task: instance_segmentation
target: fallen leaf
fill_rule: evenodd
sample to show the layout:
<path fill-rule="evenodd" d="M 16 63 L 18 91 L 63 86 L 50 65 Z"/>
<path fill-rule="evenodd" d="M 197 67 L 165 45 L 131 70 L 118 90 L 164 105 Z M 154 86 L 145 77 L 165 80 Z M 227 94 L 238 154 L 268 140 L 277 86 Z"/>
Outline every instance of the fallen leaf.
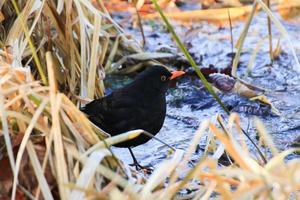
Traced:
<path fill-rule="evenodd" d="M 230 13 L 230 17 L 232 21 L 244 20 L 247 15 L 251 12 L 252 8 L 252 6 L 241 6 L 243 7 L 223 8 L 205 10 L 201 10 L 187 11 L 179 12 L 165 13 L 166 17 L 170 18 L 174 20 L 185 21 L 206 21 L 216 23 L 224 24 L 229 23 L 228 10 Z M 143 17 L 150 19 L 156 18 L 160 16 L 157 12 L 153 14 L 146 15 Z"/>
<path fill-rule="evenodd" d="M 290 19 L 292 19 L 300 15 L 300 1 L 298 0 L 279 0 L 277 8 L 278 10 L 278 12 L 282 17 L 283 18 L 287 20 Z"/>
<path fill-rule="evenodd" d="M 5 18 L 2 12 L 0 10 L 0 24 Z"/>

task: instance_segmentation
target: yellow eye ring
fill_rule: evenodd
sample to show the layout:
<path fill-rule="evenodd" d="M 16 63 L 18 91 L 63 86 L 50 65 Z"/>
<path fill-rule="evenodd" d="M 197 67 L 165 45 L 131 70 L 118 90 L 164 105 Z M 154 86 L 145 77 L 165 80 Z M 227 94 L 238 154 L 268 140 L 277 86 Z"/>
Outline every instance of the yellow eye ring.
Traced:
<path fill-rule="evenodd" d="M 166 81 L 166 76 L 162 75 L 164 76 L 161 76 L 161 81 Z"/>

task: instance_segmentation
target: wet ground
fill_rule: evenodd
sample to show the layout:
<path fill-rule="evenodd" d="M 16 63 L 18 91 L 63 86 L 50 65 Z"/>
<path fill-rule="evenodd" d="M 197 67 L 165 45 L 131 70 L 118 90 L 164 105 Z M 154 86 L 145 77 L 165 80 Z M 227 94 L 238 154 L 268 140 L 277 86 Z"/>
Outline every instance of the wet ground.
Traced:
<path fill-rule="evenodd" d="M 255 86 L 261 87 L 266 90 L 265 94 L 268 98 L 280 112 L 282 116 L 276 116 L 268 110 L 262 114 L 256 111 L 265 108 L 260 104 L 235 94 L 218 94 L 224 103 L 239 113 L 243 127 L 255 141 L 255 129 L 253 125 L 253 117 L 255 116 L 261 119 L 274 140 L 276 147 L 281 150 L 286 150 L 296 138 L 300 136 L 300 75 L 289 45 L 277 29 L 273 27 L 273 48 L 277 45 L 279 38 L 282 51 L 271 66 L 270 65 L 266 18 L 265 14 L 259 13 L 252 23 L 249 33 L 245 42 L 238 70 L 238 76 Z M 177 87 L 169 89 L 167 97 L 167 114 L 164 125 L 157 137 L 176 148 L 181 149 L 186 149 L 201 122 L 207 119 L 214 119 L 217 113 L 225 114 L 221 108 L 204 88 L 200 80 L 191 74 L 178 81 Z M 205 22 L 197 22 L 190 26 L 175 25 L 175 29 L 189 50 L 198 65 L 205 68 L 211 66 L 216 68 L 223 69 L 231 65 L 231 57 L 232 53 L 229 27 L 221 28 Z M 161 45 L 177 52 L 177 50 L 170 37 L 161 24 L 150 21 L 144 23 L 146 42 L 146 50 L 151 52 L 159 50 Z M 138 160 L 144 165 L 156 165 L 166 157 L 167 147 L 152 139 L 147 143 L 133 149 Z M 288 32 L 298 57 L 300 60 L 300 26 L 289 22 L 281 21 Z M 253 64 L 252 75 L 247 74 L 247 67 L 253 51 L 262 40 L 264 40 Z M 131 79 L 117 76 L 108 78 L 109 86 L 118 87 Z M 132 162 L 129 152 L 125 149 L 113 148 L 117 155 L 128 164 Z M 234 24 L 232 32 L 235 43 L 243 29 L 244 22 Z M 132 28 L 130 24 L 124 26 L 126 31 L 140 40 L 141 38 L 139 30 Z M 200 149 L 205 147 L 206 137 L 202 137 L 200 144 Z M 202 151 L 194 154 L 195 159 L 200 158 Z M 184 68 L 188 71 L 193 71 L 186 64 Z M 243 109 L 249 107 L 253 109 Z"/>

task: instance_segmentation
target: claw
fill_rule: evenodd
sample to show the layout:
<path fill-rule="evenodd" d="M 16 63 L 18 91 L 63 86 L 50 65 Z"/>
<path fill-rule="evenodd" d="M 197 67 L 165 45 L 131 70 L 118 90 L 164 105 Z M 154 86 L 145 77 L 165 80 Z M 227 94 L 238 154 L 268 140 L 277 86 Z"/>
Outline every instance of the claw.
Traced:
<path fill-rule="evenodd" d="M 130 147 L 128 148 L 131 155 L 133 159 L 134 164 L 133 162 L 133 164 L 128 164 L 131 166 L 135 166 L 136 170 L 139 170 L 137 171 L 141 170 L 148 174 L 151 174 L 153 171 L 153 167 L 151 166 L 141 166 L 138 162 L 133 153 Z"/>
<path fill-rule="evenodd" d="M 133 163 L 128 165 L 133 166 L 137 169 L 136 170 L 140 171 L 141 170 L 148 174 L 151 174 L 152 173 L 154 169 L 153 170 L 153 166 L 143 166 L 141 165 L 137 162 Z"/>

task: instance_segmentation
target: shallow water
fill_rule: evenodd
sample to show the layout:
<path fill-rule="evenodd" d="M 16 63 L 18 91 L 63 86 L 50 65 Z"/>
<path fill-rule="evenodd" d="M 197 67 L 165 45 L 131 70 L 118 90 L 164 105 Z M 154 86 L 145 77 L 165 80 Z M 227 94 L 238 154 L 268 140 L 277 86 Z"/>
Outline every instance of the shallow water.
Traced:
<path fill-rule="evenodd" d="M 272 66 L 270 64 L 267 34 L 266 17 L 261 13 L 255 17 L 244 45 L 243 52 L 239 65 L 238 76 L 255 86 L 258 86 L 266 89 L 265 94 L 268 98 L 280 112 L 282 116 L 275 116 L 272 114 L 261 116 L 255 116 L 262 120 L 272 137 L 277 148 L 284 151 L 300 134 L 300 77 L 295 60 L 292 55 L 290 47 L 287 42 L 273 26 L 273 47 L 276 47 L 279 37 L 281 42 L 282 52 L 274 62 Z M 225 115 L 221 108 L 208 93 L 203 87 L 198 79 L 192 76 L 188 76 L 178 81 L 176 88 L 172 88 L 168 91 L 167 98 L 167 114 L 163 128 L 156 136 L 160 139 L 178 149 L 186 149 L 194 135 L 199 125 L 206 119 L 214 119 L 217 113 L 221 113 Z M 190 27 L 184 27 L 180 25 L 175 25 L 175 29 L 185 43 L 198 65 L 204 67 L 213 66 L 221 69 L 225 68 L 231 64 L 231 52 L 230 32 L 229 28 L 219 28 L 204 22 L 199 22 Z M 134 153 L 142 165 L 156 165 L 166 158 L 168 148 L 157 141 L 152 139 L 147 143 L 133 149 Z M 161 25 L 155 23 L 155 38 L 153 34 L 153 23 L 150 27 L 149 23 L 145 22 L 145 33 L 147 41 L 145 49 L 148 51 L 155 51 L 159 45 L 168 45 L 172 44 L 169 34 L 165 32 Z M 238 112 L 244 106 L 251 106 L 255 109 L 259 109 L 260 105 L 236 94 L 218 94 L 226 105 L 236 107 Z M 283 23 L 288 32 L 298 57 L 300 60 L 300 26 L 287 22 Z M 239 112 L 243 129 L 248 131 L 252 139 L 257 143 L 255 139 L 255 129 L 253 126 L 253 114 Z M 253 67 L 252 76 L 247 76 L 246 69 L 254 48 L 255 48 L 262 38 L 266 38 L 264 42 L 256 57 Z M 131 157 L 127 149 L 113 148 L 114 152 L 126 163 L 132 163 Z M 233 31 L 234 42 L 236 42 L 244 27 L 243 23 L 234 24 Z M 123 84 L 122 82 L 123 78 L 118 76 L 107 79 L 111 86 L 116 87 Z M 138 30 L 131 27 L 129 23 L 123 27 L 131 34 L 135 35 L 139 39 L 141 38 Z M 200 147 L 204 147 L 207 138 L 204 136 L 199 143 Z M 200 159 L 201 151 L 192 156 L 196 159 Z M 188 66 L 183 66 L 188 70 Z M 252 150 L 252 145 L 248 142 Z M 116 81 L 120 83 L 115 85 Z"/>

